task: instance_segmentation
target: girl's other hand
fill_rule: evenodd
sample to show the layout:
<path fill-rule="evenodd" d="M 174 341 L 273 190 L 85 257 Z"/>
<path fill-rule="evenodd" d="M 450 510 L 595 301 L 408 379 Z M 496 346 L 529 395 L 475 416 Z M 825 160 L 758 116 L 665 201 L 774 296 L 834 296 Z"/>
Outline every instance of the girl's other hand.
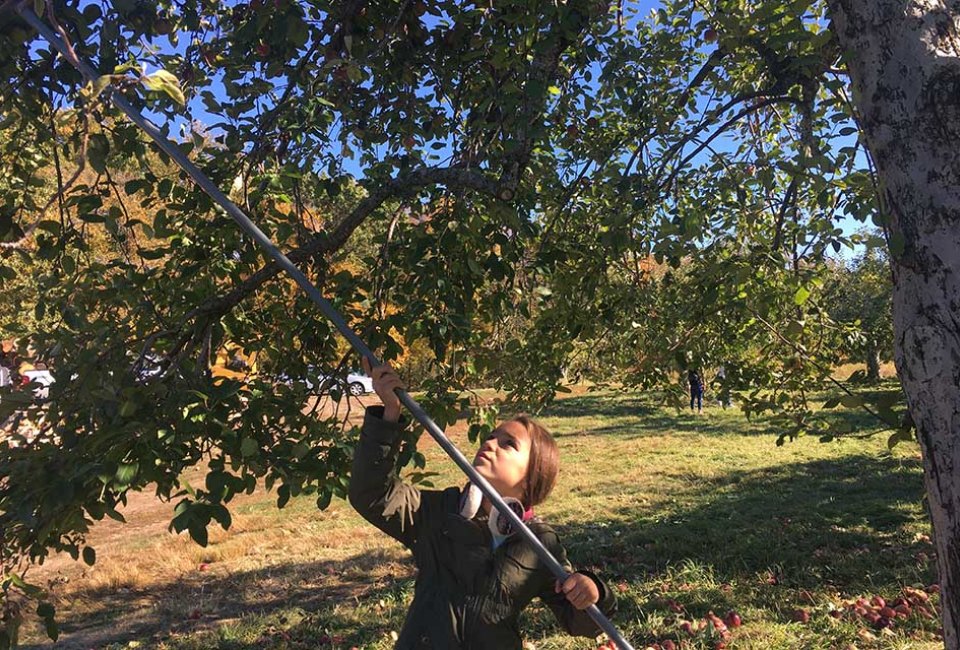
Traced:
<path fill-rule="evenodd" d="M 555 588 L 557 593 L 563 592 L 570 603 L 578 610 L 583 610 L 598 602 L 600 594 L 597 586 L 593 579 L 583 574 L 578 573 L 574 573 L 569 575 L 563 583 L 557 580 Z"/>
<path fill-rule="evenodd" d="M 374 389 L 384 405 L 384 411 L 383 420 L 391 422 L 399 421 L 401 403 L 395 391 L 398 389 L 407 390 L 405 385 L 392 367 L 388 364 L 380 365 L 372 368 L 368 359 L 365 356 L 362 360 L 363 369 L 372 379 Z"/>

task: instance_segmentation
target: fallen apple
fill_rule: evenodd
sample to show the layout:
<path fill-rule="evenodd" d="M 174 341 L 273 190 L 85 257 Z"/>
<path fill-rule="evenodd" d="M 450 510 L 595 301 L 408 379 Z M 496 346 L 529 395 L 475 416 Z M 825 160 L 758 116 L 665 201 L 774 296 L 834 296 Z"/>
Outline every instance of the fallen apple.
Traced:
<path fill-rule="evenodd" d="M 796 622 L 803 623 L 805 624 L 809 622 L 810 616 L 808 611 L 804 609 L 797 609 L 792 612 L 791 619 Z"/>

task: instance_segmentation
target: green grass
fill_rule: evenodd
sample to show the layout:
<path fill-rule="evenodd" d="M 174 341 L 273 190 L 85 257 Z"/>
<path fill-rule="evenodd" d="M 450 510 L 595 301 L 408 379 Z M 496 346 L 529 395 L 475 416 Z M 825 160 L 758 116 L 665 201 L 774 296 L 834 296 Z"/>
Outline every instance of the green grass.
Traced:
<path fill-rule="evenodd" d="M 688 648 L 714 648 L 706 631 L 692 640 L 679 629 L 680 621 L 736 609 L 745 621 L 726 643 L 729 649 L 820 649 L 827 648 L 930 649 L 942 647 L 936 622 L 913 615 L 883 635 L 850 615 L 837 620 L 828 613 L 848 599 L 880 595 L 893 601 L 905 586 L 926 586 L 934 580 L 929 525 L 923 509 L 922 470 L 917 446 L 908 443 L 887 451 L 886 435 L 822 443 L 807 437 L 776 447 L 777 431 L 764 419 L 747 420 L 738 411 L 710 406 L 702 416 L 663 408 L 645 395 L 603 392 L 566 397 L 540 415 L 561 447 L 561 477 L 555 493 L 538 513 L 556 526 L 575 566 L 596 570 L 620 593 L 620 607 L 614 621 L 638 649 L 664 638 L 684 639 Z M 412 590 L 413 573 L 400 546 L 366 526 L 342 501 L 319 514 L 308 499 L 295 500 L 281 512 L 270 506 L 275 497 L 263 494 L 236 507 L 237 529 L 214 537 L 210 548 L 201 550 L 180 538 L 129 536 L 119 543 L 116 556 L 122 558 L 124 545 L 138 553 L 177 552 L 199 561 L 214 560 L 210 570 L 142 581 L 125 602 L 105 586 L 85 587 L 84 578 L 74 579 L 60 606 L 67 634 L 59 648 L 81 639 L 85 648 L 229 649 L 392 648 L 391 633 L 400 630 Z M 596 641 L 560 635 L 548 610 L 535 604 L 525 613 L 522 629 L 537 649 L 596 648 Z M 440 487 L 463 480 L 432 443 L 422 445 Z M 873 425 L 864 415 L 837 413 L 828 417 L 854 419 L 861 432 Z M 801 608 L 811 613 L 808 624 L 792 622 L 792 613 Z M 462 435 L 451 434 L 463 451 L 469 448 Z"/>

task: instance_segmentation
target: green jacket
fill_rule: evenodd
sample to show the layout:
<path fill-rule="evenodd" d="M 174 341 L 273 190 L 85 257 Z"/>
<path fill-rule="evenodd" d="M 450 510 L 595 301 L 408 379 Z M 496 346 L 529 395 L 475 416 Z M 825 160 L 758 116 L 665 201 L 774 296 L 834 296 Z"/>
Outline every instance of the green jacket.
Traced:
<path fill-rule="evenodd" d="M 405 424 L 382 421 L 382 407 L 368 407 L 354 458 L 349 493 L 350 504 L 367 520 L 411 550 L 418 570 L 413 601 L 395 647 L 399 650 L 441 649 L 446 650 L 521 650 L 522 642 L 518 625 L 519 612 L 536 596 L 548 605 L 566 631 L 573 635 L 593 637 L 601 632 L 586 612 L 575 609 L 562 594 L 555 593 L 555 579 L 521 535 L 511 535 L 496 550 L 492 550 L 492 536 L 484 519 L 469 520 L 459 515 L 460 489 L 421 490 L 402 482 L 395 472 L 398 436 Z M 572 571 L 554 529 L 535 518 L 526 523 L 565 568 Z M 600 593 L 599 609 L 608 615 L 616 609 L 615 594 L 593 575 L 582 571 L 597 583 Z"/>

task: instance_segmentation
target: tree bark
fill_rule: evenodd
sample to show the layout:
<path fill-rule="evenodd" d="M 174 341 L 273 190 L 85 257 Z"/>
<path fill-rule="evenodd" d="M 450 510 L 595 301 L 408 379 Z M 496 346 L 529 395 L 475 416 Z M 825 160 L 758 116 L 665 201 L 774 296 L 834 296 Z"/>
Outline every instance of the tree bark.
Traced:
<path fill-rule="evenodd" d="M 894 334 L 895 360 L 922 450 L 925 480 L 937 552 L 945 646 L 949 650 L 960 650 L 960 406 L 960 122 L 960 0 L 829 0 L 833 29 L 845 53 L 863 137 L 874 160 L 880 180 L 882 210 L 887 221 L 894 286 Z"/>

